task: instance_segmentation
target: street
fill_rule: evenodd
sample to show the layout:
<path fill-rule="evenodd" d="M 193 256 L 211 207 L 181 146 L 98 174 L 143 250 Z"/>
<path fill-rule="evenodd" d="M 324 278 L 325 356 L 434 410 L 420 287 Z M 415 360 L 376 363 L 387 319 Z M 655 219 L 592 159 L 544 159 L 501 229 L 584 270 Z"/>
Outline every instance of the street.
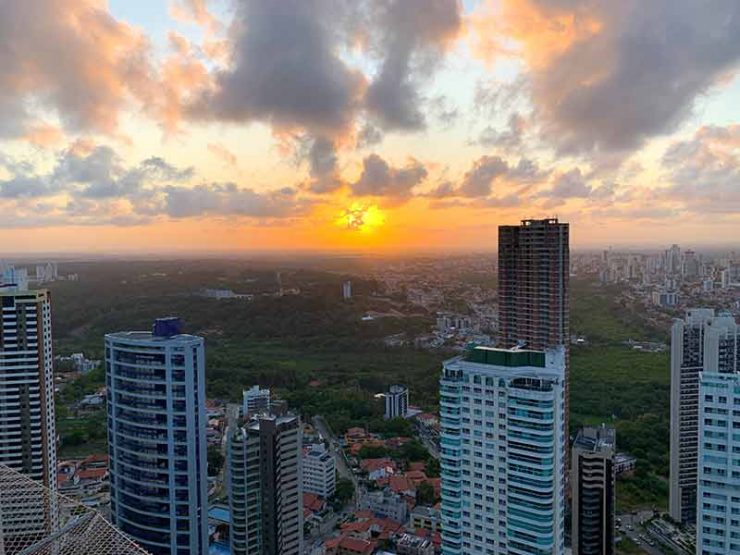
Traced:
<path fill-rule="evenodd" d="M 355 498 L 357 498 L 358 486 L 357 478 L 347 464 L 341 447 L 338 443 L 336 439 L 330 431 L 328 426 L 322 416 L 313 416 L 312 422 L 323 438 L 328 442 L 330 450 L 335 458 L 337 471 L 341 477 L 352 481 L 355 491 Z"/>
<path fill-rule="evenodd" d="M 627 513 L 617 515 L 617 519 L 621 519 L 621 525 L 620 532 L 628 537 L 639 546 L 641 550 L 652 555 L 663 555 L 663 551 L 658 547 L 658 542 L 654 540 L 642 526 L 641 523 L 646 521 L 653 516 L 653 511 L 641 511 L 636 514 Z M 649 545 L 648 541 L 652 541 L 655 545 Z"/>

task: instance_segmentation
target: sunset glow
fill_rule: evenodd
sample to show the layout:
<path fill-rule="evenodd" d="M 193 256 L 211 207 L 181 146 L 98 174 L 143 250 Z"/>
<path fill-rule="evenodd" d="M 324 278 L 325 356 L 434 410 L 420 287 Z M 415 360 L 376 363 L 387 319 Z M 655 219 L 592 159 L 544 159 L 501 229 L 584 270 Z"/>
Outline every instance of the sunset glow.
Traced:
<path fill-rule="evenodd" d="M 573 246 L 707 244 L 732 241 L 740 228 L 740 116 L 737 29 L 713 33 L 732 13 L 733 2 L 721 0 L 716 10 L 703 10 L 690 0 L 643 2 L 558 2 L 526 0 L 353 1 L 179 0 L 144 2 L 121 0 L 33 0 L 1 4 L 2 40 L 11 56 L 0 56 L 0 245 L 4 252 L 240 250 L 461 250 L 494 248 L 495 226 L 528 217 L 555 215 L 573 224 Z"/>

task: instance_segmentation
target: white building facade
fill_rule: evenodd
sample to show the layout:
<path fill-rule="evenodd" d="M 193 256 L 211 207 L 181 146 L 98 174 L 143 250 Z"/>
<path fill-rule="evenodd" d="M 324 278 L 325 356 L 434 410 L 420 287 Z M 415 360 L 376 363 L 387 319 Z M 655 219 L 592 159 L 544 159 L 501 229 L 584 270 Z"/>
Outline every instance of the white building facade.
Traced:
<path fill-rule="evenodd" d="M 259 387 L 259 385 L 255 385 L 250 388 L 243 390 L 243 399 L 242 414 L 244 417 L 248 417 L 257 413 L 269 411 L 271 395 L 270 390 L 266 388 L 264 389 Z"/>
<path fill-rule="evenodd" d="M 206 418 L 204 340 L 200 337 L 180 333 L 176 319 L 157 320 L 152 332 L 122 332 L 105 335 L 110 472 L 111 521 L 153 555 L 204 555 L 208 552 Z"/>
<path fill-rule="evenodd" d="M 336 490 L 336 473 L 335 460 L 332 454 L 328 451 L 323 443 L 312 445 L 304 449 L 302 459 L 303 465 L 302 469 L 303 475 L 303 488 L 304 492 L 312 493 L 327 499 L 333 496 Z"/>
<path fill-rule="evenodd" d="M 390 386 L 388 390 L 385 394 L 385 419 L 401 418 L 405 418 L 408 412 L 409 398 L 408 388 L 402 385 L 396 384 Z"/>
<path fill-rule="evenodd" d="M 564 406 L 565 355 L 563 347 L 540 351 L 476 347 L 464 355 L 444 362 L 440 385 L 442 555 L 504 555 L 548 555 L 564 553 L 565 471 L 566 436 Z"/>
<path fill-rule="evenodd" d="M 724 374 L 703 372 L 700 383 L 700 442 L 697 501 L 697 555 L 740 555 L 740 373 Z"/>
<path fill-rule="evenodd" d="M 57 467 L 50 294 L 47 290 L 29 291 L 24 274 L 9 266 L 0 276 L 0 463 L 41 483 L 53 494 L 57 492 L 56 467 Z M 7 496 L 0 496 L 0 508 L 3 514 L 2 531 L 6 541 L 10 541 L 15 531 L 25 535 L 32 529 L 51 531 L 58 523 L 55 506 L 49 510 L 35 500 L 14 500 Z"/>

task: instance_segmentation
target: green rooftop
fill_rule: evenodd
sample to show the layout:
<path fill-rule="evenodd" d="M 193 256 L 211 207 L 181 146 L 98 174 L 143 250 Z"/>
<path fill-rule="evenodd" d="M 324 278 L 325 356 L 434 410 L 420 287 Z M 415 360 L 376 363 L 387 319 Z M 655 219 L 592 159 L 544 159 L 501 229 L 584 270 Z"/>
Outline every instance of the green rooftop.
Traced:
<path fill-rule="evenodd" d="M 499 349 L 484 347 L 475 347 L 466 353 L 464 359 L 469 362 L 509 367 L 545 367 L 545 353 L 541 351 L 523 350 Z"/>

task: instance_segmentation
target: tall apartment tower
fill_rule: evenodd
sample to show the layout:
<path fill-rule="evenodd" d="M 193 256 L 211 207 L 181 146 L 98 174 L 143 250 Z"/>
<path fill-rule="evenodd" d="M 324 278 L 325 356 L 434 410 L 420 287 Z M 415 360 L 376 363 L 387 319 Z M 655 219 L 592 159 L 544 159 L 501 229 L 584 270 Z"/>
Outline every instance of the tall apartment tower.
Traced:
<path fill-rule="evenodd" d="M 703 555 L 740 555 L 740 475 L 740 379 L 740 373 L 715 373 L 705 370 L 700 377 L 700 407 L 699 450 L 697 524 L 697 553 Z M 738 359 L 738 350 L 733 356 Z"/>
<path fill-rule="evenodd" d="M 57 491 L 56 474 L 56 445 L 50 293 L 46 290 L 28 291 L 25 275 L 8 266 L 0 277 L 0 463 L 43 484 L 53 494 Z M 0 503 L 3 514 L 2 532 L 7 542 L 18 531 L 20 536 L 27 535 L 31 530 L 52 531 L 58 523 L 55 507 L 46 507 L 38 500 L 12 499 L 8 496 L 1 496 Z"/>
<path fill-rule="evenodd" d="M 616 476 L 614 464 L 615 446 L 615 429 L 606 427 L 586 427 L 579 432 L 572 446 L 571 461 L 572 549 L 573 555 L 612 555 L 614 551 L 615 499 L 615 484 Z"/>
<path fill-rule="evenodd" d="M 736 371 L 736 358 L 730 354 L 737 349 L 738 326 L 732 317 L 723 313 L 716 315 L 713 309 L 690 309 L 683 320 L 675 320 L 672 327 L 671 348 L 671 411 L 669 512 L 674 520 L 688 524 L 695 523 L 697 502 L 696 494 L 698 469 L 701 464 L 698 457 L 700 416 L 699 409 L 699 380 L 701 372 L 730 373 Z"/>
<path fill-rule="evenodd" d="M 206 424 L 204 339 L 200 337 L 180 333 L 180 321 L 174 317 L 156 320 L 151 332 L 135 331 L 113 333 L 105 335 L 105 347 L 110 467 L 111 522 L 153 555 L 204 555 L 208 553 Z"/>
<path fill-rule="evenodd" d="M 565 490 L 564 477 L 566 442 L 564 403 L 565 349 L 561 346 L 544 351 L 477 347 L 460 356 L 444 362 L 440 384 L 442 555 L 459 555 L 482 553 L 494 555 L 560 555 L 564 553 L 564 534 Z"/>
<path fill-rule="evenodd" d="M 401 385 L 395 384 L 390 386 L 384 397 L 385 403 L 385 411 L 384 415 L 385 419 L 404 418 L 408 415 L 409 396 L 408 387 Z"/>
<path fill-rule="evenodd" d="M 499 328 L 500 346 L 508 348 L 524 343 L 526 348 L 540 350 L 561 345 L 565 347 L 565 397 L 566 433 L 568 429 L 569 381 L 569 225 L 554 219 L 529 219 L 516 226 L 499 226 L 498 265 Z"/>
<path fill-rule="evenodd" d="M 288 413 L 284 403 L 273 403 L 269 412 L 256 415 L 242 425 L 230 426 L 227 443 L 227 483 L 232 522 L 230 536 L 232 555 L 300 555 L 302 551 L 303 525 L 303 506 L 301 460 L 302 427 L 299 416 Z"/>

